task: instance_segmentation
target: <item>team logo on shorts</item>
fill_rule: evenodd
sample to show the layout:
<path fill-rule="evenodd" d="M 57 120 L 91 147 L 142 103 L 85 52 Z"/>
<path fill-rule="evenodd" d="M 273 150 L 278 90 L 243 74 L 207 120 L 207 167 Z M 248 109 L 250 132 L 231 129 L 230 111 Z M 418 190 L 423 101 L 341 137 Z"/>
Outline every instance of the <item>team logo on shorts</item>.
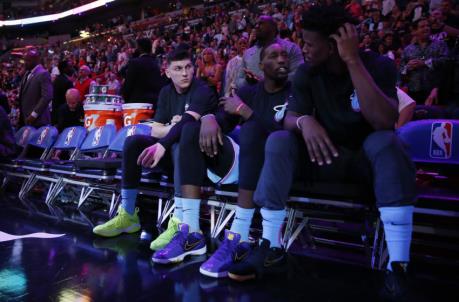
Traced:
<path fill-rule="evenodd" d="M 92 146 L 97 146 L 99 144 L 102 132 L 102 127 L 99 127 L 95 132 L 94 137 L 92 142 Z"/>
<path fill-rule="evenodd" d="M 67 134 L 64 144 L 64 145 L 68 146 L 70 143 L 75 133 L 76 129 L 75 127 L 72 127 Z"/>
<path fill-rule="evenodd" d="M 430 158 L 446 159 L 451 158 L 452 152 L 452 143 L 453 127 L 452 123 L 448 122 L 434 122 L 432 125 L 431 135 L 430 154 Z"/>
<path fill-rule="evenodd" d="M 46 137 L 49 131 L 49 129 L 47 126 L 41 133 L 39 139 L 38 137 L 37 144 L 40 145 L 41 145 Z"/>

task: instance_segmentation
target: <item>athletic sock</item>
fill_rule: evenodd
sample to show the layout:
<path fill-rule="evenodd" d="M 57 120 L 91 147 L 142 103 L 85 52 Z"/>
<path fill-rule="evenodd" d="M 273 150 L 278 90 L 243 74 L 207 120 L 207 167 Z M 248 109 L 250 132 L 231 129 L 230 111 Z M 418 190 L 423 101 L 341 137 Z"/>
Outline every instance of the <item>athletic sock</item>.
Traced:
<path fill-rule="evenodd" d="M 200 231 L 199 222 L 200 199 L 199 199 L 182 198 L 183 214 L 183 221 L 181 221 L 189 226 L 189 231 L 192 232 L 196 232 Z"/>
<path fill-rule="evenodd" d="M 254 208 L 250 209 L 242 208 L 238 206 L 237 206 L 234 220 L 233 220 L 230 231 L 236 233 L 240 234 L 241 237 L 241 241 L 248 241 L 248 238 L 251 224 L 255 209 Z"/>
<path fill-rule="evenodd" d="M 391 263 L 395 261 L 400 262 L 409 262 L 411 238 L 412 236 L 412 222 L 414 206 L 402 206 L 400 207 L 383 207 L 379 208 L 381 219 L 384 225 L 385 237 L 389 254 L 389 261 L 387 266 L 387 270 L 391 270 Z"/>
<path fill-rule="evenodd" d="M 136 202 L 136 198 L 138 193 L 138 189 L 122 189 L 121 192 L 121 205 L 128 214 L 133 215 L 135 211 Z"/>
<path fill-rule="evenodd" d="M 285 209 L 281 210 L 271 210 L 264 208 L 261 209 L 261 214 L 263 218 L 262 227 L 263 225 L 263 231 L 262 238 L 270 240 L 270 247 L 275 247 L 280 248 L 281 246 L 279 238 L 280 233 L 282 225 L 284 221 L 286 214 Z"/>

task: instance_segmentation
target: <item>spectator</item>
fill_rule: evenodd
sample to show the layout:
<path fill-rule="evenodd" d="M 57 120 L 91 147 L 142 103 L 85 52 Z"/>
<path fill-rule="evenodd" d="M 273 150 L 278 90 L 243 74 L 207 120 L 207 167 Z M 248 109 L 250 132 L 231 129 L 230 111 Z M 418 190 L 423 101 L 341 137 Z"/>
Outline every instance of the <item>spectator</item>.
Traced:
<path fill-rule="evenodd" d="M 137 58 L 131 59 L 127 65 L 125 82 L 122 88 L 122 93 L 125 103 L 150 103 L 156 105 L 159 93 L 162 86 L 161 76 L 158 61 L 152 56 L 152 45 L 151 40 L 144 38 L 137 40 L 137 47 L 136 51 L 140 54 Z"/>
<path fill-rule="evenodd" d="M 255 33 L 257 41 L 255 45 L 244 52 L 243 59 L 243 66 L 236 82 L 237 88 L 242 88 L 247 82 L 252 84 L 257 82 L 263 78 L 263 74 L 259 67 L 260 57 L 260 53 L 263 48 L 275 42 L 283 46 L 287 51 L 289 57 L 290 67 L 289 79 L 291 80 L 298 66 L 304 62 L 303 55 L 298 45 L 288 41 L 277 38 L 278 29 L 276 24 L 272 17 L 264 15 L 259 18 L 257 24 Z"/>
<path fill-rule="evenodd" d="M 112 94 L 118 95 L 120 91 L 121 85 L 119 81 L 114 73 L 109 71 L 109 72 L 106 73 L 106 77 L 107 77 L 106 83 L 109 87 L 109 93 Z"/>
<path fill-rule="evenodd" d="M 66 58 L 58 63 L 59 74 L 56 78 L 53 83 L 53 96 L 51 118 L 52 116 L 52 123 L 53 125 L 57 124 L 58 120 L 59 107 L 64 104 L 65 104 L 66 100 L 65 96 L 68 89 L 73 87 L 72 77 L 74 73 L 73 67 L 70 62 Z"/>
<path fill-rule="evenodd" d="M 217 63 L 217 57 L 215 51 L 211 48 L 206 48 L 202 53 L 201 59 L 197 63 L 198 67 L 196 72 L 197 78 L 199 78 L 206 82 L 211 88 L 215 89 L 215 91 L 219 92 L 221 88 L 222 82 L 222 66 Z"/>
<path fill-rule="evenodd" d="M 424 104 L 428 106 L 438 103 L 438 89 L 441 79 L 441 73 L 442 63 L 447 59 L 448 53 L 447 45 L 442 41 L 431 41 L 430 36 L 431 32 L 428 20 L 423 17 L 413 24 L 413 35 L 416 41 L 404 49 L 401 62 L 401 73 L 405 78 L 408 89 L 408 93 L 412 98 L 416 100 L 417 104 Z"/>
<path fill-rule="evenodd" d="M 1 106 L 8 115 L 10 112 L 10 107 L 8 102 L 8 98 L 6 94 L 1 90 L 0 91 L 0 108 Z"/>
<path fill-rule="evenodd" d="M 247 44 L 248 42 L 246 38 L 242 38 L 238 41 L 236 50 L 238 54 L 232 58 L 228 63 L 226 67 L 224 87 L 224 95 L 228 97 L 231 93 L 232 89 L 236 89 L 236 81 L 237 77 L 241 71 L 243 63 L 242 55 L 247 48 Z"/>
<path fill-rule="evenodd" d="M 90 74 L 91 76 L 91 69 L 86 65 L 82 65 L 79 70 L 79 74 L 78 78 L 75 83 L 74 87 L 79 91 L 80 95 L 80 100 L 84 102 L 85 95 L 89 94 L 90 88 L 91 86 L 95 84 L 95 81 L 91 79 Z"/>
<path fill-rule="evenodd" d="M 12 157 L 16 152 L 16 146 L 12 127 L 7 114 L 4 109 L 0 105 L 0 161 Z"/>
<path fill-rule="evenodd" d="M 53 89 L 49 72 L 40 64 L 40 57 L 39 52 L 35 49 L 28 49 L 24 57 L 26 71 L 27 71 L 22 80 L 19 92 L 19 99 L 22 117 L 21 122 L 27 125 L 38 127 L 46 125 L 50 123 L 49 103 L 52 101 Z"/>
<path fill-rule="evenodd" d="M 72 88 L 67 91 L 65 95 L 66 99 L 66 103 L 61 105 L 59 108 L 58 120 L 57 127 L 60 132 L 68 127 L 77 126 L 83 126 L 84 120 L 84 112 L 83 107 L 80 100 L 80 91 L 74 88 Z"/>

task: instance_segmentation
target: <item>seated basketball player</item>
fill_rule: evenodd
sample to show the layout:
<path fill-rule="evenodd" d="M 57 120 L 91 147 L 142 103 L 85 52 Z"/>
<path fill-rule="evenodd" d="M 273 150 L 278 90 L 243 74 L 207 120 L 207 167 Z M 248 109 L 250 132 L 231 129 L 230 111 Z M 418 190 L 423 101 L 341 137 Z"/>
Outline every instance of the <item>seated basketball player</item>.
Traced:
<path fill-rule="evenodd" d="M 254 196 L 255 203 L 260 206 L 263 219 L 263 238 L 260 243 L 245 260 L 228 269 L 229 278 L 241 281 L 258 277 L 277 270 L 284 265 L 286 259 L 279 254 L 279 235 L 285 216 L 285 207 L 294 177 L 294 172 L 311 181 L 353 181 L 373 186 L 377 206 L 384 226 L 389 255 L 385 288 L 385 295 L 398 299 L 405 294 L 404 281 L 409 257 L 412 228 L 413 205 L 416 199 L 415 186 L 415 169 L 393 130 L 397 118 L 396 69 L 391 60 L 371 52 L 358 53 L 358 34 L 352 18 L 342 8 L 326 7 L 314 7 L 303 15 L 303 31 L 306 61 L 297 71 L 292 85 L 293 97 L 289 103 L 284 125 L 285 130 L 272 133 L 266 142 L 265 161 Z"/>
<path fill-rule="evenodd" d="M 117 216 L 105 223 L 94 228 L 93 232 L 98 235 L 108 237 L 116 236 L 122 233 L 130 233 L 137 232 L 140 228 L 136 205 L 137 189 L 140 183 L 142 167 L 153 168 L 159 164 L 164 168 L 170 167 L 172 162 L 177 162 L 178 156 L 178 141 L 183 127 L 186 123 L 198 120 L 204 114 L 214 110 L 217 103 L 217 98 L 213 90 L 201 81 L 194 79 L 194 69 L 189 52 L 177 50 L 170 53 L 167 58 L 168 65 L 166 71 L 167 77 L 171 79 L 172 83 L 162 88 L 160 93 L 152 130 L 152 136 L 136 135 L 128 137 L 125 143 L 123 153 L 121 202 Z M 182 219 L 182 210 L 180 196 L 180 186 L 177 165 L 174 169 L 175 201 L 174 217 L 169 222 L 167 230 L 151 243 L 151 250 L 159 249 L 169 242 L 172 236 L 176 232 L 178 224 Z M 169 157 L 162 160 L 164 156 Z"/>
<path fill-rule="evenodd" d="M 264 74 L 264 80 L 253 86 L 246 86 L 239 90 L 236 95 L 222 99 L 220 111 L 218 111 L 217 116 L 207 115 L 201 119 L 201 126 L 198 122 L 186 124 L 180 140 L 180 172 L 182 188 L 183 222 L 180 227 L 180 231 L 166 247 L 153 255 L 153 261 L 159 263 L 181 262 L 185 256 L 204 254 L 206 250 L 205 240 L 199 225 L 200 189 L 207 176 L 218 183 L 234 183 L 237 179 L 235 172 L 239 172 L 239 194 L 236 215 L 230 230 L 226 231 L 224 241 L 212 257 L 200 267 L 201 273 L 213 277 L 226 277 L 228 267 L 245 256 L 250 248 L 248 242 L 249 230 L 254 211 L 253 194 L 263 165 L 265 142 L 270 133 L 282 128 L 282 112 L 275 117 L 277 107 L 283 107 L 290 95 L 290 85 L 288 81 L 289 65 L 287 51 L 277 43 L 264 47 L 260 54 L 260 67 Z M 220 131 L 229 132 L 240 120 L 241 126 L 239 140 L 240 144 L 239 171 L 237 165 L 237 149 L 233 148 L 234 142 L 227 136 L 221 136 Z"/>

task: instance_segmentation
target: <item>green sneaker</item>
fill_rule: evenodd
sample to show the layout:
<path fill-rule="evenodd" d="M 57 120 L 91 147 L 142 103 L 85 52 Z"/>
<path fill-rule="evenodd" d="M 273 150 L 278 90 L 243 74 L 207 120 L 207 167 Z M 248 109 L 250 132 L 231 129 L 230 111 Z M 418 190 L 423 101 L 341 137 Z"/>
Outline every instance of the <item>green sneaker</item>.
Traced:
<path fill-rule="evenodd" d="M 97 226 L 93 229 L 93 233 L 105 237 L 112 237 L 117 236 L 123 233 L 134 233 L 140 230 L 140 222 L 138 216 L 138 208 L 136 208 L 135 213 L 131 215 L 125 211 L 123 207 L 119 207 L 117 215 L 112 219 L 103 224 Z"/>
<path fill-rule="evenodd" d="M 162 233 L 153 241 L 151 242 L 150 249 L 154 251 L 155 251 L 159 250 L 163 248 L 171 241 L 175 234 L 178 230 L 178 225 L 180 224 L 180 220 L 179 219 L 175 217 L 171 217 L 169 220 L 167 229 Z"/>

